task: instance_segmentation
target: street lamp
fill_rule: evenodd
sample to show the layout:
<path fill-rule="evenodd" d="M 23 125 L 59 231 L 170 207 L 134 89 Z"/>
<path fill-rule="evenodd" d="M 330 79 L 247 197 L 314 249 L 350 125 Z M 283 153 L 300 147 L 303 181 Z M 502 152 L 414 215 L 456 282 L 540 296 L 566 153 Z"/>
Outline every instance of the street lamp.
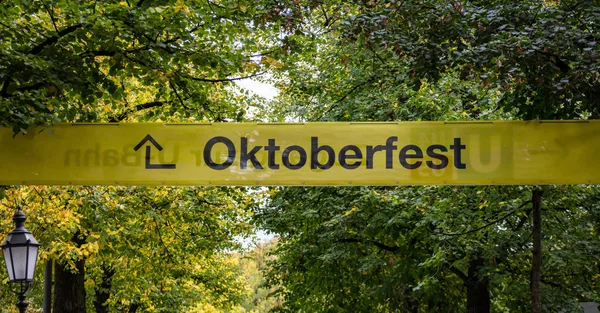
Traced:
<path fill-rule="evenodd" d="M 18 211 L 13 215 L 13 220 L 15 224 L 15 229 L 10 233 L 2 245 L 2 249 L 10 282 L 19 284 L 19 291 L 17 292 L 19 301 L 17 304 L 20 313 L 25 313 L 28 304 L 25 300 L 25 294 L 28 290 L 30 285 L 34 278 L 34 273 L 37 260 L 38 249 L 40 245 L 30 232 L 24 228 L 24 224 L 26 217 L 19 206 Z"/>

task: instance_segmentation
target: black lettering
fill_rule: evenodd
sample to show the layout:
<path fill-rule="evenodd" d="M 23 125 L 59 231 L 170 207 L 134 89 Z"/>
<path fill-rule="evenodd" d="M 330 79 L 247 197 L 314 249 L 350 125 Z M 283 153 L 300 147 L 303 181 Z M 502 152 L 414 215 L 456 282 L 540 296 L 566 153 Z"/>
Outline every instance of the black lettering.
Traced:
<path fill-rule="evenodd" d="M 414 145 L 408 145 L 404 147 L 400 150 L 399 156 L 399 160 L 402 166 L 407 169 L 416 169 L 421 166 L 422 162 L 423 161 L 417 161 L 413 163 L 412 164 L 407 162 L 407 159 L 418 159 L 423 157 L 423 155 L 422 151 L 418 146 Z M 413 150 L 415 154 L 408 154 L 409 150 Z"/>
<path fill-rule="evenodd" d="M 335 160 L 335 153 L 332 147 L 327 145 L 319 146 L 318 143 L 318 137 L 311 137 L 311 169 L 327 169 L 331 168 L 334 164 Z M 328 154 L 326 164 L 321 164 L 318 159 L 319 152 L 324 151 Z"/>
<path fill-rule="evenodd" d="M 282 156 L 282 162 L 285 167 L 289 169 L 296 170 L 302 168 L 306 163 L 307 159 L 307 155 L 305 150 L 301 147 L 296 145 L 293 145 L 288 147 L 283 151 Z M 290 159 L 290 154 L 294 151 L 295 151 L 299 153 L 300 159 L 298 163 L 296 164 L 291 164 Z"/>
<path fill-rule="evenodd" d="M 442 152 L 446 152 L 448 151 L 446 147 L 442 145 L 436 144 L 438 145 L 432 145 L 427 148 L 427 155 L 432 158 L 439 160 L 441 162 L 438 164 L 436 164 L 432 161 L 428 161 L 426 162 L 427 166 L 431 168 L 432 169 L 442 169 L 448 166 L 448 157 L 442 154 L 436 153 L 435 150 L 439 150 Z"/>
<path fill-rule="evenodd" d="M 373 167 L 373 156 L 376 152 L 380 151 L 385 150 L 385 146 L 379 145 L 378 145 L 374 147 L 372 146 L 367 146 L 366 148 L 367 152 L 366 161 L 366 168 L 368 169 L 372 169 Z"/>
<path fill-rule="evenodd" d="M 176 168 L 176 164 L 151 164 L 151 155 L 150 157 L 151 151 L 151 146 L 147 145 L 145 149 L 146 149 L 145 160 L 146 160 L 145 164 L 145 168 L 148 169 L 174 169 Z"/>
<path fill-rule="evenodd" d="M 204 148 L 204 160 L 207 165 L 212 169 L 219 170 L 223 170 L 227 168 L 233 164 L 236 154 L 236 150 L 234 145 L 232 141 L 226 137 L 218 136 L 219 137 L 214 137 L 209 140 L 206 144 Z M 228 149 L 228 158 L 224 163 L 220 164 L 214 162 L 211 156 L 211 153 L 213 146 L 218 143 L 224 143 Z"/>
<path fill-rule="evenodd" d="M 399 139 L 395 136 L 391 136 L 393 137 L 389 137 L 386 141 L 386 169 L 392 169 L 393 167 L 393 150 L 397 150 L 397 146 L 396 146 L 392 144 L 398 140 Z"/>
<path fill-rule="evenodd" d="M 455 168 L 460 169 L 466 169 L 466 164 L 462 163 L 461 158 L 461 150 L 466 149 L 466 145 L 462 145 L 461 142 L 461 138 L 454 138 L 454 144 L 450 146 L 450 149 L 454 150 L 454 164 Z"/>
<path fill-rule="evenodd" d="M 242 169 L 246 169 L 248 160 L 250 160 L 255 169 L 263 169 L 255 154 L 263 147 L 261 146 L 257 146 L 253 148 L 250 152 L 247 151 L 248 147 L 248 142 L 247 138 L 243 137 L 241 137 L 241 145 L 240 164 L 240 168 Z"/>
<path fill-rule="evenodd" d="M 268 139 L 268 145 L 267 147 L 266 145 L 264 149 L 268 152 L 268 167 L 271 169 L 279 169 L 279 165 L 275 163 L 275 152 L 280 150 L 280 146 L 276 146 L 275 143 L 275 139 Z"/>
<path fill-rule="evenodd" d="M 341 166 L 346 169 L 356 169 L 361 165 L 362 161 L 354 161 L 351 165 L 346 161 L 350 159 L 352 160 L 355 159 L 362 159 L 362 152 L 357 146 L 351 145 L 347 145 L 342 148 L 339 153 L 338 159 Z M 353 154 L 349 154 L 346 152 L 353 152 Z"/>

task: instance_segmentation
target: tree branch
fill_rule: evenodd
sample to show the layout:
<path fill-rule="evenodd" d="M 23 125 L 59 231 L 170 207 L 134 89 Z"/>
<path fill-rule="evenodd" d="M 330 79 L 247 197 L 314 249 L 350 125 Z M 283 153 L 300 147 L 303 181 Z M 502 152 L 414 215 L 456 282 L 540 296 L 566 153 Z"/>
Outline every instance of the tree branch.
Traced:
<path fill-rule="evenodd" d="M 367 82 L 364 83 L 355 85 L 354 87 L 343 96 L 334 103 L 336 104 L 340 103 L 343 101 L 356 90 L 360 87 L 366 84 Z M 327 113 L 331 110 L 329 110 L 325 113 Z M 329 107 L 332 108 L 333 106 Z"/>
<path fill-rule="evenodd" d="M 452 236 L 459 236 L 468 234 L 473 233 L 488 227 L 498 222 L 503 220 L 516 213 L 519 209 L 523 207 L 527 204 L 531 203 L 531 201 L 527 201 L 522 204 L 516 209 L 499 218 L 488 223 L 480 227 L 467 231 L 460 233 L 440 233 L 441 235 Z"/>
<path fill-rule="evenodd" d="M 150 68 L 150 66 L 148 64 L 141 60 L 132 58 L 126 54 L 123 54 L 124 57 L 129 60 L 135 63 L 137 63 L 143 66 Z"/>
<path fill-rule="evenodd" d="M 273 54 L 276 51 L 274 50 L 271 50 L 267 51 L 260 53 L 249 55 L 248 58 L 254 58 L 261 57 Z"/>
<path fill-rule="evenodd" d="M 400 249 L 400 247 L 396 246 L 388 246 L 386 245 L 375 241 L 369 240 L 368 242 L 374 245 L 380 249 L 394 253 L 397 253 Z"/>
<path fill-rule="evenodd" d="M 370 83 L 375 79 L 375 76 L 371 76 L 369 79 L 364 82 L 361 83 L 356 85 L 349 91 L 343 96 L 331 105 L 327 110 L 322 113 L 320 119 L 323 119 L 323 117 L 332 111 L 337 105 L 343 101 L 360 87 Z"/>
<path fill-rule="evenodd" d="M 123 100 L 128 108 L 130 105 L 127 99 L 127 95 L 124 91 L 123 96 Z M 121 79 L 120 83 L 122 90 L 125 91 L 126 89 L 126 88 L 122 80 Z"/>
<path fill-rule="evenodd" d="M 231 20 L 239 22 L 244 22 L 244 21 L 237 18 L 234 18 L 232 15 L 226 16 L 220 14 L 212 7 L 215 6 L 218 8 L 223 10 L 227 8 L 226 7 L 217 3 L 207 0 L 207 4 L 208 4 L 210 9 L 214 15 L 215 18 L 218 19 L 222 19 Z"/>
<path fill-rule="evenodd" d="M 375 56 L 383 65 L 388 65 L 386 61 L 378 54 L 372 46 L 368 45 L 367 46 L 368 48 Z"/>
<path fill-rule="evenodd" d="M 154 217 L 153 216 L 153 220 L 155 224 L 158 236 L 159 236 L 159 240 L 163 247 L 165 251 L 167 256 L 169 259 L 171 263 L 175 263 L 175 262 L 169 250 L 168 246 L 163 239 L 159 224 L 156 218 Z"/>
<path fill-rule="evenodd" d="M 559 69 L 562 73 L 566 74 L 570 72 L 571 71 L 571 67 L 564 61 L 563 61 L 559 55 L 545 51 L 535 50 L 535 52 L 543 56 L 547 61 L 551 63 Z"/>
<path fill-rule="evenodd" d="M 29 51 L 29 54 L 37 55 L 39 53 L 46 47 L 55 43 L 61 38 L 83 27 L 83 24 L 77 24 L 68 27 L 58 32 L 58 35 L 47 38 L 46 40 L 34 47 Z"/>
<path fill-rule="evenodd" d="M 56 32 L 59 33 L 58 26 L 57 28 L 56 22 L 54 16 L 54 15 L 50 9 L 46 4 L 44 1 L 41 1 L 42 4 L 46 10 L 49 15 L 53 26 Z"/>
<path fill-rule="evenodd" d="M 43 82 L 39 82 L 32 85 L 16 88 L 17 91 L 27 91 L 39 89 L 49 85 L 51 85 L 51 84 Z"/>
<path fill-rule="evenodd" d="M 169 84 L 171 88 L 180 102 L 183 107 L 188 110 L 190 109 L 184 104 L 184 103 L 182 99 L 178 93 L 173 83 L 169 79 Z"/>
<path fill-rule="evenodd" d="M 525 216 L 521 217 L 521 220 L 520 218 L 519 222 L 516 227 L 513 228 L 514 231 L 521 229 L 527 220 L 532 210 L 531 208 L 527 210 Z"/>
<path fill-rule="evenodd" d="M 87 51 L 80 54 L 83 55 L 87 55 L 95 57 L 96 56 L 114 56 L 116 53 L 116 51 L 102 50 L 93 50 L 91 51 Z"/>
<path fill-rule="evenodd" d="M 455 274 L 462 280 L 465 282 L 469 281 L 468 280 L 468 276 L 466 275 L 460 270 L 452 265 L 449 265 L 448 268 L 451 271 Z"/>
<path fill-rule="evenodd" d="M 147 109 L 164 105 L 167 102 L 156 101 L 155 102 L 151 102 L 140 104 L 137 105 L 120 114 L 116 116 L 112 116 L 109 118 L 109 122 L 119 122 L 126 118 L 131 114 L 137 112 Z"/>
<path fill-rule="evenodd" d="M 2 87 L 0 90 L 0 96 L 4 97 L 8 97 L 9 96 L 8 92 L 8 88 L 12 79 L 11 78 L 10 76 L 6 76 L 3 83 Z"/>
<path fill-rule="evenodd" d="M 341 103 L 344 100 L 357 89 L 362 86 L 366 85 L 372 82 L 376 79 L 376 76 L 374 75 L 365 81 L 365 82 L 358 84 L 355 86 L 348 92 L 342 97 L 335 102 L 335 104 Z"/>
<path fill-rule="evenodd" d="M 200 78 L 189 76 L 182 76 L 184 77 L 195 81 L 208 82 L 212 83 L 227 82 L 239 81 L 240 80 L 251 78 L 263 75 L 267 72 L 260 72 L 251 75 L 240 77 L 221 79 L 210 79 Z"/>
<path fill-rule="evenodd" d="M 548 280 L 542 279 L 541 280 L 542 283 L 556 288 L 560 288 L 561 290 L 565 287 L 562 285 Z"/>
<path fill-rule="evenodd" d="M 327 15 L 326 10 L 324 8 L 322 3 L 318 6 L 320 7 L 324 17 L 325 18 L 324 25 L 325 28 L 329 27 L 330 23 L 329 18 Z"/>

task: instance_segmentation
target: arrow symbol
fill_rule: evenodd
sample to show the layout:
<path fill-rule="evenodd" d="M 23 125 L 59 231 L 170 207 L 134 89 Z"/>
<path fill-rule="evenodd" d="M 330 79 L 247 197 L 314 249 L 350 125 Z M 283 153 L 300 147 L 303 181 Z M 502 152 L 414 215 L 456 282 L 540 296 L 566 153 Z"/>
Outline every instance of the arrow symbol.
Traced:
<path fill-rule="evenodd" d="M 146 159 L 145 166 L 146 169 L 175 169 L 177 164 L 151 164 L 150 161 L 151 145 L 146 145 L 145 161 Z M 137 151 L 148 142 L 152 144 L 156 148 L 160 151 L 163 150 L 162 146 L 151 136 L 148 134 L 134 147 L 134 151 Z"/>

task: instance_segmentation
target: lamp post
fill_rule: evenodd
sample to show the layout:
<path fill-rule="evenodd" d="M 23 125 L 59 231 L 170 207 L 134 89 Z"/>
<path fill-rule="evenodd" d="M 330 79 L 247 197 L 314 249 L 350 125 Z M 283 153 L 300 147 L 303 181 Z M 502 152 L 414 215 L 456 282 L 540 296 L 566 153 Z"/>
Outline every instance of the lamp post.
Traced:
<path fill-rule="evenodd" d="M 30 232 L 24 228 L 24 224 L 26 217 L 19 206 L 18 211 L 14 214 L 13 219 L 15 224 L 15 228 L 8 236 L 2 245 L 2 249 L 10 282 L 19 284 L 18 298 L 19 302 L 17 304 L 20 313 L 25 313 L 28 304 L 25 300 L 25 293 L 29 290 L 30 284 L 33 281 L 35 268 L 37 261 L 38 249 L 40 245 Z"/>

